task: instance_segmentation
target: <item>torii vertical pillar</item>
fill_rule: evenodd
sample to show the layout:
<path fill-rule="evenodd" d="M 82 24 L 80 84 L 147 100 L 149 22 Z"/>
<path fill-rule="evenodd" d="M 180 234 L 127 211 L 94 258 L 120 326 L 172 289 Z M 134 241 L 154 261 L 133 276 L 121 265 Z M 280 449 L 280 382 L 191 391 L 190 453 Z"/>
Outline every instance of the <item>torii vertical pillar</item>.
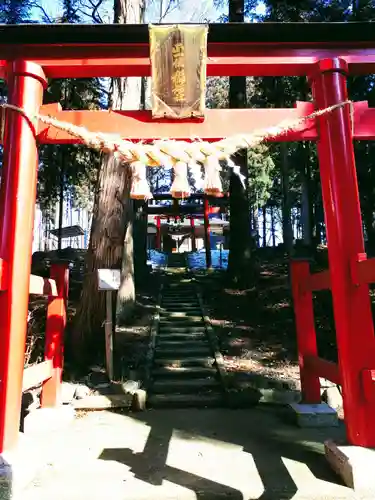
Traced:
<path fill-rule="evenodd" d="M 0 294 L 0 453 L 16 446 L 19 431 L 27 322 L 33 232 L 36 192 L 38 157 L 34 124 L 17 112 L 8 110 L 5 127 L 3 169 L 1 185 L 0 228 L 0 258 L 4 260 L 7 268 L 7 281 L 5 289 Z M 7 70 L 9 103 L 25 110 L 30 117 L 38 112 L 43 100 L 43 90 L 46 84 L 46 78 L 40 66 L 30 62 L 19 60 L 9 64 Z"/>
<path fill-rule="evenodd" d="M 375 447 L 375 398 L 366 400 L 363 382 L 366 369 L 375 369 L 375 341 L 368 285 L 356 285 L 351 270 L 355 269 L 356 262 L 364 256 L 364 243 L 352 135 L 352 128 L 349 105 L 345 105 L 319 118 L 320 129 L 319 133 L 318 150 L 328 244 L 328 251 L 339 362 L 342 387 L 347 437 L 350 444 L 367 447 Z M 313 93 L 317 108 L 322 109 L 348 100 L 346 84 L 347 65 L 344 60 L 336 58 L 323 60 L 318 63 L 312 76 Z"/>
<path fill-rule="evenodd" d="M 196 252 L 197 249 L 196 244 L 195 226 L 195 221 L 193 217 L 191 217 L 190 220 L 191 231 L 192 247 L 192 252 Z"/>
<path fill-rule="evenodd" d="M 209 202 L 207 197 L 204 197 L 204 235 L 205 243 L 206 261 L 206 265 L 207 269 L 211 268 L 212 266 L 211 250 L 210 235 L 209 214 Z"/>
<path fill-rule="evenodd" d="M 156 250 L 161 250 L 161 219 L 160 217 L 156 217 Z"/>

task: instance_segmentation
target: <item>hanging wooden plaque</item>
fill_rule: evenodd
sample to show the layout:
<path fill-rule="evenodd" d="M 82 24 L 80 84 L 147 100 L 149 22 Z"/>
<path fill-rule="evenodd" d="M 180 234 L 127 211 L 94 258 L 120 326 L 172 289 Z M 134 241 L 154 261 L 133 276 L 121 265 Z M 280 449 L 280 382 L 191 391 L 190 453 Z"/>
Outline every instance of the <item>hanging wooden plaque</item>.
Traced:
<path fill-rule="evenodd" d="M 149 25 L 152 86 L 152 118 L 161 118 L 184 119 L 192 117 L 204 118 L 205 106 L 207 43 L 208 26 L 184 25 L 159 26 Z"/>

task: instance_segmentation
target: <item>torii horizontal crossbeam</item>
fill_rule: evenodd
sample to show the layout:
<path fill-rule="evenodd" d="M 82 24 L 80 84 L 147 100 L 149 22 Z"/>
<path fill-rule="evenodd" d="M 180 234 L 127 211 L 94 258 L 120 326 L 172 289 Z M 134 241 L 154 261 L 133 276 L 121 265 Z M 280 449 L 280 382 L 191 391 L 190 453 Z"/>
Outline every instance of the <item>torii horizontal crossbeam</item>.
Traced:
<path fill-rule="evenodd" d="M 54 104 L 42 106 L 41 115 L 50 115 L 58 120 L 86 128 L 90 132 L 99 132 L 119 135 L 125 139 L 135 141 L 150 141 L 156 139 L 170 138 L 178 140 L 190 140 L 197 138 L 209 141 L 213 141 L 238 134 L 249 134 L 278 125 L 285 120 L 294 120 L 313 113 L 313 104 L 308 102 L 297 102 L 295 108 L 276 109 L 214 109 L 206 111 L 205 121 L 189 120 L 179 121 L 167 120 L 153 121 L 150 111 L 61 111 L 60 105 Z M 371 140 L 375 138 L 375 108 L 368 108 L 367 100 L 354 103 L 354 140 Z M 37 135 L 38 143 L 43 144 L 80 144 L 81 140 L 74 137 L 66 132 L 44 124 L 40 122 Z M 276 141 L 286 141 L 315 140 L 319 137 L 314 121 L 309 121 L 295 130 L 277 137 Z"/>
<path fill-rule="evenodd" d="M 372 22 L 359 23 L 242 23 L 209 24 L 207 74 L 211 76 L 293 76 L 308 75 L 316 62 L 321 59 L 340 57 L 348 62 L 350 74 L 375 74 L 375 42 Z M 30 25 L 12 26 L 0 25 L 0 77 L 4 77 L 6 61 L 19 58 L 36 62 L 42 66 L 48 78 L 83 78 L 94 77 L 151 76 L 147 25 L 58 25 Z"/>

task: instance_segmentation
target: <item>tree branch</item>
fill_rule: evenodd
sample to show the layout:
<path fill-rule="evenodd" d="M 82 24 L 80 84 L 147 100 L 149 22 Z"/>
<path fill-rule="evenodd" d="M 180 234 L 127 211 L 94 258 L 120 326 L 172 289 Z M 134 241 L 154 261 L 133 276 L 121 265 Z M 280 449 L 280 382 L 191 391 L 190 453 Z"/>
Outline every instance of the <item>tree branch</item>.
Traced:
<path fill-rule="evenodd" d="M 78 12 L 82 15 L 89 18 L 97 24 L 103 24 L 104 22 L 99 12 L 99 10 L 103 4 L 105 0 L 96 0 L 98 1 L 91 0 L 87 0 L 87 4 L 86 2 L 81 2 L 82 7 L 78 9 Z"/>
<path fill-rule="evenodd" d="M 32 2 L 31 1 L 30 6 L 32 9 L 38 9 L 41 11 L 42 15 L 42 21 L 45 23 L 50 24 L 54 23 L 54 19 L 51 18 L 46 11 L 43 6 L 36 2 Z"/>

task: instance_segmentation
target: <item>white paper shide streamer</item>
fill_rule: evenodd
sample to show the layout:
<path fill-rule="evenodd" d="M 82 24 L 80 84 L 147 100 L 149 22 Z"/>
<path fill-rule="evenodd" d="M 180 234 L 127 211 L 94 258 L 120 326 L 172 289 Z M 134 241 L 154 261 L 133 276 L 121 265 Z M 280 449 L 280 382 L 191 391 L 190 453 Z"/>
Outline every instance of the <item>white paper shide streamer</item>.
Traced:
<path fill-rule="evenodd" d="M 152 199 L 152 195 L 146 176 L 146 163 L 139 161 L 135 161 L 130 164 L 132 171 L 132 182 L 130 196 L 132 199 L 145 200 Z"/>
<path fill-rule="evenodd" d="M 211 196 L 218 197 L 222 196 L 223 192 L 222 183 L 220 174 L 221 168 L 219 161 L 216 156 L 208 156 L 204 163 L 205 173 L 204 186 L 204 190 L 205 194 Z"/>
<path fill-rule="evenodd" d="M 187 164 L 181 161 L 177 161 L 173 166 L 174 172 L 174 179 L 171 188 L 171 193 L 173 197 L 181 199 L 186 198 L 190 195 L 191 191 L 188 181 L 187 172 Z"/>

